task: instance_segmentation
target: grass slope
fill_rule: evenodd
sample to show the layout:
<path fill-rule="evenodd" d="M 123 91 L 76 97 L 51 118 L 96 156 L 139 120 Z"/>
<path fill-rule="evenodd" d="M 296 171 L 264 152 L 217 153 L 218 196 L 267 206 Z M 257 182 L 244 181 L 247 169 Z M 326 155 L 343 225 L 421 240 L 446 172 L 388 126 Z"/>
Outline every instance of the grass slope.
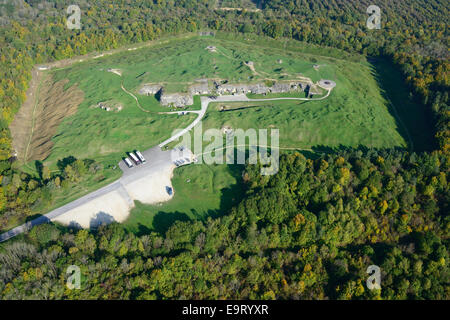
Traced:
<path fill-rule="evenodd" d="M 344 60 L 317 55 L 319 48 L 310 48 L 298 53 L 290 42 L 276 47 L 259 39 L 251 43 L 223 37 L 216 38 L 208 37 L 193 37 L 189 39 L 172 39 L 153 46 L 132 51 L 128 51 L 78 64 L 55 72 L 55 78 L 69 78 L 71 84 L 77 84 L 85 93 L 85 100 L 76 116 L 66 120 L 61 126 L 59 134 L 54 137 L 55 148 L 47 161 L 51 163 L 68 154 L 81 157 L 99 157 L 135 147 L 143 148 L 155 145 L 170 135 L 172 129 L 185 127 L 194 116 L 178 117 L 144 113 L 135 106 L 135 100 L 119 88 L 121 83 L 138 96 L 140 103 L 145 109 L 156 111 L 168 110 L 160 106 L 156 98 L 137 95 L 138 88 L 144 83 L 162 83 L 168 91 L 185 91 L 196 79 L 207 78 L 227 79 L 231 82 L 254 82 L 266 79 L 294 79 L 299 76 L 307 77 L 315 81 L 322 79 L 331 79 L 337 81 L 337 86 L 329 98 L 323 101 L 311 102 L 278 102 L 258 103 L 257 107 L 270 104 L 271 108 L 256 108 L 246 111 L 218 112 L 210 111 L 204 121 L 205 128 L 229 125 L 235 128 L 265 128 L 274 127 L 280 129 L 281 145 L 305 148 L 318 146 L 335 147 L 341 146 L 393 147 L 406 147 L 407 135 L 389 112 L 389 101 L 381 92 L 381 88 L 374 75 L 375 70 L 369 63 Z M 124 105 L 126 109 L 116 114 L 88 108 L 101 101 L 115 101 Z M 108 68 L 120 69 L 123 77 L 107 72 Z M 216 46 L 217 52 L 213 53 L 206 50 L 206 46 Z M 245 63 L 249 61 L 254 61 L 255 73 Z M 285 50 L 283 46 L 293 50 Z"/>
<path fill-rule="evenodd" d="M 132 211 L 130 216 L 124 224 L 124 227 L 131 232 L 139 233 L 151 229 L 164 233 L 173 222 L 177 220 L 185 220 L 204 219 L 209 216 L 216 216 L 225 212 L 240 200 L 243 194 L 242 190 L 243 188 L 240 177 L 243 167 L 235 165 L 207 165 L 201 164 L 178 168 L 174 172 L 174 176 L 172 181 L 175 191 L 174 198 L 169 202 L 158 205 L 146 205 L 137 202 L 135 207 Z"/>
<path fill-rule="evenodd" d="M 414 140 L 420 139 L 411 121 L 406 121 L 408 134 L 398 119 L 409 116 L 406 107 L 399 107 L 406 89 L 395 77 L 384 83 L 384 77 L 389 78 L 390 66 L 384 65 L 373 66 L 360 56 L 346 54 L 334 49 L 309 46 L 297 42 L 254 37 L 242 38 L 232 35 L 219 33 L 216 37 L 193 37 L 186 39 L 170 39 L 151 46 L 78 63 L 66 68 L 51 71 L 55 80 L 69 79 L 66 89 L 75 84 L 84 92 L 84 99 L 76 114 L 64 120 L 53 138 L 54 146 L 50 155 L 43 163 L 55 168 L 57 160 L 71 155 L 80 158 L 94 158 L 110 168 L 118 162 L 125 152 L 136 148 L 145 149 L 154 146 L 171 135 L 172 130 L 186 127 L 196 116 L 158 115 L 158 111 L 169 111 L 160 105 L 156 98 L 140 96 L 136 93 L 143 83 L 162 83 L 168 91 L 185 91 L 196 79 L 205 78 L 227 79 L 231 82 L 255 82 L 267 79 L 281 80 L 309 77 L 314 81 L 329 79 L 336 81 L 337 85 L 330 97 L 322 101 L 307 102 L 285 101 L 231 104 L 240 110 L 219 112 L 219 104 L 212 104 L 203 121 L 203 128 L 221 128 L 226 125 L 235 128 L 278 128 L 280 132 L 280 146 L 304 149 L 348 147 L 406 147 L 409 135 Z M 160 206 L 137 205 L 124 227 L 138 233 L 141 228 L 156 229 L 163 232 L 173 220 L 202 218 L 222 212 L 240 198 L 239 166 L 215 166 L 195 165 L 175 170 L 174 177 L 175 196 L 173 200 Z M 118 114 L 90 107 L 102 101 L 110 101 L 121 104 L 125 107 Z M 151 112 L 147 113 L 138 108 L 134 99 L 120 88 L 122 84 L 128 90 L 137 96 L 141 106 Z M 77 194 L 95 187 L 95 180 L 73 192 Z M 107 72 L 109 68 L 121 70 L 122 76 Z M 101 183 L 116 176 L 116 172 L 110 172 Z M 206 46 L 216 46 L 216 54 L 206 50 Z M 249 61 L 254 61 L 254 72 L 245 63 Z M 199 109 L 199 97 L 196 102 L 192 109 Z M 398 111 L 398 115 L 393 112 L 392 103 Z M 70 198 L 69 194 L 57 196 Z M 426 143 L 417 142 L 416 147 Z M 400 93 L 396 98 L 393 93 Z"/>

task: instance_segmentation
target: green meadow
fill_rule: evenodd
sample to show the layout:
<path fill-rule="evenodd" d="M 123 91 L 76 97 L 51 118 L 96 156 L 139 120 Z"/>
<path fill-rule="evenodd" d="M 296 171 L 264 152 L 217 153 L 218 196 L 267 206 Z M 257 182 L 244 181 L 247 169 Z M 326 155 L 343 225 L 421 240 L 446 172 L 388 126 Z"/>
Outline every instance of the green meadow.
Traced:
<path fill-rule="evenodd" d="M 173 199 L 169 202 L 158 205 L 145 205 L 136 201 L 136 207 L 131 211 L 131 215 L 123 225 L 128 230 L 135 233 L 144 233 L 149 229 L 164 233 L 173 222 L 177 220 L 201 220 L 210 217 L 214 217 L 223 214 L 242 199 L 243 193 L 243 186 L 241 177 L 244 166 L 236 165 L 217 165 L 196 164 L 179 168 L 174 171 L 172 182 L 175 191 Z"/>
<path fill-rule="evenodd" d="M 50 155 L 43 162 L 55 171 L 57 161 L 69 156 L 96 159 L 111 169 L 129 150 L 151 148 L 169 137 L 174 129 L 186 127 L 197 115 L 163 115 L 158 113 L 172 109 L 160 106 L 157 97 L 138 95 L 139 88 L 146 83 L 159 83 L 169 92 L 183 92 L 198 79 L 204 78 L 246 83 L 309 78 L 314 81 L 327 78 L 338 83 L 328 98 L 320 101 L 275 101 L 232 103 L 212 103 L 202 121 L 203 129 L 230 127 L 234 129 L 280 129 L 280 148 L 317 151 L 353 147 L 426 149 L 430 138 L 420 133 L 429 129 L 420 119 L 420 109 L 407 97 L 408 90 L 386 63 L 369 63 L 363 56 L 352 55 L 333 49 L 307 45 L 297 42 L 255 37 L 243 37 L 221 33 L 215 37 L 190 36 L 178 39 L 173 38 L 151 45 L 73 64 L 69 67 L 49 71 L 55 81 L 69 79 L 65 89 L 75 85 L 84 92 L 84 99 L 73 116 L 64 119 L 52 140 L 54 145 Z M 215 166 L 193 165 L 175 170 L 173 182 L 175 189 L 174 199 L 159 206 L 148 206 L 138 203 L 125 225 L 127 229 L 137 233 L 142 228 L 164 230 L 173 219 L 197 219 L 218 214 L 238 200 L 241 189 L 240 175 L 234 166 L 219 165 Z M 100 101 L 123 106 L 120 112 L 107 112 L 95 107 Z M 95 180 L 69 195 L 64 195 L 65 200 L 80 195 L 85 191 L 96 189 Z M 303 93 L 273 95 L 265 97 L 306 97 Z M 195 97 L 195 104 L 186 109 L 194 110 L 200 108 L 200 97 Z M 103 183 L 119 176 L 120 172 L 110 172 Z M 122 89 L 121 85 L 137 97 L 140 107 L 133 97 Z M 120 70 L 121 76 L 108 72 L 108 68 Z M 250 99 L 263 97 L 249 94 Z M 247 64 L 253 62 L 253 71 Z M 221 106 L 231 110 L 221 111 Z"/>
<path fill-rule="evenodd" d="M 157 113 L 171 109 L 160 106 L 156 96 L 143 96 L 138 94 L 139 88 L 146 83 L 160 83 L 168 91 L 178 92 L 186 91 L 189 85 L 202 78 L 215 79 L 226 79 L 230 82 L 258 82 L 266 79 L 283 80 L 305 77 L 313 80 L 332 79 L 338 84 L 327 99 L 320 101 L 277 101 L 240 104 L 240 110 L 221 112 L 212 104 L 203 122 L 203 128 L 220 128 L 226 125 L 236 128 L 278 128 L 280 132 L 280 145 L 289 147 L 310 148 L 318 146 L 335 147 L 355 147 L 362 146 L 378 148 L 407 146 L 407 133 L 390 110 L 390 102 L 383 96 L 372 65 L 365 61 L 350 61 L 314 54 L 319 50 L 308 48 L 296 50 L 290 43 L 275 47 L 271 42 L 230 39 L 225 37 L 192 37 L 185 39 L 170 39 L 151 46 L 123 52 L 75 64 L 67 68 L 52 71 L 55 80 L 70 79 L 66 87 L 77 85 L 85 94 L 84 100 L 75 115 L 65 119 L 59 128 L 58 134 L 53 139 L 54 145 L 51 155 L 44 161 L 53 166 L 58 159 L 71 155 L 80 158 L 94 158 L 119 160 L 125 151 L 135 148 L 145 149 L 151 147 L 168 138 L 174 129 L 186 127 L 196 116 L 161 115 Z M 122 105 L 123 109 L 119 112 L 106 112 L 93 106 L 106 101 Z M 151 112 L 144 112 L 138 107 L 134 98 L 122 90 L 121 84 L 139 99 L 141 107 Z M 190 109 L 198 109 L 200 104 L 198 96 Z M 123 76 L 112 73 L 108 69 L 119 69 Z M 245 64 L 250 61 L 254 64 L 253 71 Z M 216 52 L 211 52 L 206 47 L 214 47 Z"/>

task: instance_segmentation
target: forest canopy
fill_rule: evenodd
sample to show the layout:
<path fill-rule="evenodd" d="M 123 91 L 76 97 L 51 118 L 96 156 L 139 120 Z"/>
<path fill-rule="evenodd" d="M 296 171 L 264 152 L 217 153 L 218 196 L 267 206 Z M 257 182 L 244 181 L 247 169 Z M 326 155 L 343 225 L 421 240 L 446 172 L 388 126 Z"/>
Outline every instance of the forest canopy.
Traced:
<path fill-rule="evenodd" d="M 435 142 L 431 152 L 416 153 L 405 150 L 355 150 L 333 151 L 316 159 L 309 159 L 298 153 L 282 155 L 279 174 L 271 177 L 260 177 L 258 166 L 248 165 L 243 175 L 246 187 L 244 200 L 220 217 L 199 221 L 176 221 L 164 234 L 152 231 L 142 235 L 129 234 L 118 223 L 96 230 L 71 230 L 50 224 L 39 226 L 24 236 L 0 245 L 0 298 L 5 299 L 176 299 L 449 299 L 449 163 L 450 139 L 448 96 L 449 89 L 448 30 L 449 2 L 436 0 L 379 1 L 382 12 L 382 30 L 367 30 L 366 25 L 368 0 L 258 0 L 254 5 L 262 10 L 218 10 L 214 0 L 156 0 L 118 1 L 106 0 L 78 1 L 83 14 L 81 30 L 67 30 L 65 10 L 71 1 L 18 1 L 0 1 L 0 225 L 4 227 L 9 219 L 24 216 L 42 201 L 50 201 L 54 189 L 83 179 L 87 173 L 101 172 L 101 165 L 90 159 L 76 159 L 54 174 L 44 167 L 37 177 L 21 171 L 15 160 L 9 126 L 25 98 L 34 65 L 151 40 L 164 36 L 205 30 L 260 35 L 277 39 L 288 38 L 389 60 L 400 70 L 412 98 L 419 103 L 433 121 Z M 80 263 L 84 278 L 82 290 L 66 290 L 63 277 L 66 267 Z M 382 271 L 382 289 L 369 291 L 365 285 L 367 265 L 379 265 Z M 246 6 L 244 2 L 233 1 L 232 5 Z"/>

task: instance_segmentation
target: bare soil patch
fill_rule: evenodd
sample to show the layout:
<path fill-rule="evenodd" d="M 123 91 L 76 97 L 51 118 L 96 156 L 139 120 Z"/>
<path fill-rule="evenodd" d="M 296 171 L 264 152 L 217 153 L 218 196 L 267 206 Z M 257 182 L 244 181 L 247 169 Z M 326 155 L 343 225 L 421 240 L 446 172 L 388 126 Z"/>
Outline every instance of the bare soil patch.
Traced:
<path fill-rule="evenodd" d="M 32 112 L 32 123 L 31 128 L 28 132 L 28 139 L 25 145 L 23 158 L 25 161 L 36 160 L 44 160 L 50 153 L 53 145 L 52 138 L 56 133 L 59 125 L 63 119 L 76 113 L 78 105 L 84 100 L 84 93 L 74 85 L 66 90 L 63 88 L 67 84 L 68 80 L 63 80 L 53 83 L 52 78 L 48 77 L 41 85 L 37 104 Z"/>
<path fill-rule="evenodd" d="M 108 73 L 109 72 L 116 74 L 120 76 L 122 76 L 122 71 L 119 69 L 108 69 Z"/>

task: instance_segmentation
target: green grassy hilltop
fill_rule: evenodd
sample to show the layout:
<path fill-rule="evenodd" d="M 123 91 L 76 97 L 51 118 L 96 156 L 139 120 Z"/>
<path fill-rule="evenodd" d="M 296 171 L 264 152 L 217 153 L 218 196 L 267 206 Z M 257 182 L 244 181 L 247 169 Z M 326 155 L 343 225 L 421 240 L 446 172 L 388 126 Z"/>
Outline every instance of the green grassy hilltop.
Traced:
<path fill-rule="evenodd" d="M 344 147 L 403 148 L 412 147 L 421 148 L 425 143 L 410 122 L 400 119 L 408 112 L 394 104 L 402 100 L 402 90 L 396 90 L 397 96 L 392 98 L 386 95 L 379 72 L 380 64 L 376 66 L 357 55 L 341 54 L 338 50 L 262 38 L 245 39 L 223 34 L 216 37 L 190 36 L 165 40 L 140 48 L 130 48 L 115 54 L 101 56 L 64 68 L 51 70 L 52 82 L 66 81 L 65 90 L 76 87 L 84 93 L 84 97 L 75 114 L 64 119 L 52 139 L 54 144 L 50 154 L 43 163 L 56 170 L 57 161 L 69 156 L 80 158 L 94 158 L 110 167 L 120 161 L 126 151 L 153 147 L 169 137 L 174 129 L 185 127 L 195 119 L 195 114 L 182 116 L 158 114 L 173 109 L 161 106 L 156 96 L 144 96 L 137 93 L 144 83 L 160 84 L 169 92 L 185 92 L 197 79 L 227 80 L 231 83 L 249 83 L 310 78 L 314 83 L 322 79 L 331 79 L 338 84 L 329 97 L 320 101 L 279 101 L 228 103 L 212 103 L 202 121 L 203 129 L 228 127 L 247 129 L 279 128 L 281 149 L 290 150 L 294 149 L 318 152 Z M 137 205 L 125 227 L 136 232 L 142 227 L 161 229 L 166 221 L 158 222 L 161 213 L 169 213 L 168 219 L 194 219 L 213 215 L 224 208 L 224 193 L 239 182 L 239 173 L 234 172 L 232 166 L 218 165 L 213 168 L 194 166 L 176 170 L 173 183 L 177 191 L 174 200 L 160 206 Z M 101 101 L 111 107 L 122 106 L 120 111 L 107 112 L 97 107 Z M 196 95 L 194 104 L 187 109 L 199 109 L 201 99 Z M 72 192 L 82 194 L 95 188 L 95 184 L 90 186 Z M 271 97 L 285 96 L 306 97 L 303 93 L 266 96 Z M 238 194 L 228 196 L 230 204 L 239 199 Z M 66 199 L 71 195 L 70 190 L 58 197 Z M 249 95 L 250 99 L 264 96 Z M 224 106 L 229 111 L 219 111 Z M 253 61 L 252 68 L 247 64 Z"/>
<path fill-rule="evenodd" d="M 127 51 L 77 64 L 67 68 L 53 71 L 55 81 L 69 79 L 68 87 L 75 84 L 84 92 L 85 97 L 76 114 L 63 122 L 53 140 L 55 144 L 51 154 L 46 161 L 51 164 L 69 153 L 77 157 L 116 156 L 121 151 L 131 147 L 147 148 L 157 144 L 169 136 L 173 129 L 186 127 L 194 116 L 159 115 L 155 112 L 170 110 L 161 106 L 154 96 L 143 96 L 136 93 L 144 83 L 159 83 L 169 92 L 182 92 L 198 78 L 226 79 L 232 82 L 258 82 L 266 79 L 285 80 L 306 77 L 314 81 L 329 79 L 336 81 L 338 85 L 327 100 L 313 102 L 293 101 L 258 103 L 261 108 L 220 113 L 211 107 L 204 121 L 204 127 L 215 127 L 220 128 L 224 125 L 243 128 L 280 128 L 280 144 L 291 147 L 308 148 L 316 146 L 334 147 L 338 146 L 397 147 L 406 147 L 407 138 L 402 136 L 400 126 L 388 109 L 388 103 L 381 93 L 371 65 L 366 62 L 353 62 L 285 49 L 273 47 L 262 42 L 257 45 L 241 41 L 207 37 L 193 37 L 186 39 L 172 39 L 153 46 Z M 108 113 L 91 107 L 105 101 L 123 105 L 123 110 L 117 113 Z M 141 107 L 152 112 L 146 113 L 138 108 L 133 98 L 121 89 L 122 82 L 125 88 L 138 97 Z M 246 64 L 249 60 L 255 64 L 253 72 Z M 122 76 L 112 73 L 108 69 L 120 70 Z M 208 51 L 207 46 L 215 47 L 215 52 Z M 198 107 L 199 99 L 193 108 Z M 262 108 L 268 104 L 271 108 Z"/>

